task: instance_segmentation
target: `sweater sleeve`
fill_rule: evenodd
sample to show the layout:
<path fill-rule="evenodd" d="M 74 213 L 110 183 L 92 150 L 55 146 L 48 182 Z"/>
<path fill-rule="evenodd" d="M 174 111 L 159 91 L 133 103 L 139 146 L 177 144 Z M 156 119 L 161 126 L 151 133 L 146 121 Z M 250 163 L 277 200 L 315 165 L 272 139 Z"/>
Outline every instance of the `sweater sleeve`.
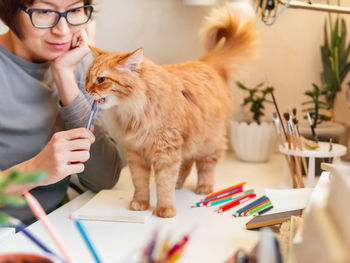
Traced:
<path fill-rule="evenodd" d="M 124 163 L 119 152 L 115 141 L 111 138 L 108 135 L 103 128 L 98 112 L 95 115 L 93 123 L 96 140 L 91 146 L 90 151 L 90 159 L 84 163 L 85 169 L 83 173 L 78 174 L 79 179 L 82 184 L 89 189 L 96 192 L 102 189 L 111 188 L 116 184 L 119 178 L 120 172 L 124 165 Z M 81 84 L 84 83 L 85 74 L 77 75 L 76 73 L 77 82 L 82 93 L 70 105 L 63 107 L 59 104 L 60 113 L 65 125 L 66 129 L 70 129 L 82 127 L 86 127 L 91 109 L 92 100 L 86 93 Z"/>

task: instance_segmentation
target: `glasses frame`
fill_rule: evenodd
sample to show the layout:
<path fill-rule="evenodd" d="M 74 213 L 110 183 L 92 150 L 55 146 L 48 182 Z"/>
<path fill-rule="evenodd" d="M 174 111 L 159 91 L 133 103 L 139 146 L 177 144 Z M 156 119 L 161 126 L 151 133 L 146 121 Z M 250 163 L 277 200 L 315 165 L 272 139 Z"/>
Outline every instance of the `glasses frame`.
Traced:
<path fill-rule="evenodd" d="M 90 19 L 94 9 L 93 6 L 89 5 L 86 5 L 82 6 L 66 10 L 65 12 L 60 12 L 55 10 L 49 9 L 31 9 L 24 6 L 21 6 L 21 9 L 26 13 L 29 15 L 32 25 L 36 28 L 43 29 L 52 28 L 56 26 L 62 17 L 64 17 L 69 25 L 76 26 L 82 25 L 87 23 Z M 53 12 L 59 15 L 56 21 L 53 25 L 49 26 L 38 26 L 34 24 L 32 17 L 33 12 L 35 12 L 36 11 L 46 11 Z M 69 22 L 67 18 L 67 14 L 72 11 L 77 9 L 79 8 L 89 8 L 90 10 L 90 12 L 86 22 L 78 24 L 73 24 Z"/>

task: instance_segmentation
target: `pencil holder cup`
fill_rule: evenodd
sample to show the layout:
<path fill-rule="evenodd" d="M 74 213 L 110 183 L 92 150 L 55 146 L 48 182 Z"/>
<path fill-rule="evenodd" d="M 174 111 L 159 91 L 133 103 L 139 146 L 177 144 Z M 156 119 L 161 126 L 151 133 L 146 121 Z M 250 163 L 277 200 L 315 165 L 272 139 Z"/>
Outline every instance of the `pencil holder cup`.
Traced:
<path fill-rule="evenodd" d="M 20 253 L 13 253 L 9 254 L 4 254 L 0 255 L 0 263 L 58 263 L 59 261 L 48 258 L 49 257 L 34 254 Z"/>
<path fill-rule="evenodd" d="M 231 144 L 238 158 L 243 161 L 250 162 L 264 162 L 268 161 L 271 155 L 275 149 L 276 143 L 276 136 L 274 131 L 272 122 L 263 122 L 259 125 L 255 122 L 250 123 L 231 120 L 230 125 Z"/>

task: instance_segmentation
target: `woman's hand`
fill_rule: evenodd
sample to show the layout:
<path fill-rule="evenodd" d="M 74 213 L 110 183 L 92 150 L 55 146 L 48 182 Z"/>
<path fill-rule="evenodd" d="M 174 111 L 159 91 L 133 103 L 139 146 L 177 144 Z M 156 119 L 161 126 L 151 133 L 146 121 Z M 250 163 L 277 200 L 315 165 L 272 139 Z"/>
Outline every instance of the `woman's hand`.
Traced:
<path fill-rule="evenodd" d="M 84 163 L 88 160 L 90 156 L 89 152 L 91 144 L 95 142 L 95 137 L 92 132 L 85 128 L 74 129 L 55 133 L 49 142 L 40 153 L 31 159 L 8 169 L 3 172 L 9 173 L 11 169 L 16 168 L 22 172 L 26 172 L 36 170 L 44 170 L 48 175 L 44 181 L 36 183 L 31 183 L 24 185 L 9 185 L 5 190 L 6 193 L 19 195 L 33 188 L 40 186 L 52 184 L 57 182 L 72 174 L 84 172 Z"/>
<path fill-rule="evenodd" d="M 67 176 L 76 173 L 80 173 L 84 171 L 84 163 L 91 157 L 89 152 L 91 144 L 95 141 L 95 137 L 92 132 L 85 128 L 74 129 L 55 133 L 49 142 L 41 152 L 31 160 L 31 170 L 35 170 L 39 169 L 47 172 L 49 177 L 41 184 L 46 185 L 55 183 L 63 179 Z"/>
<path fill-rule="evenodd" d="M 56 83 L 59 91 L 62 104 L 66 106 L 70 104 L 79 96 L 80 92 L 75 80 L 74 71 L 78 63 L 90 52 L 89 45 L 94 43 L 95 31 L 96 26 L 95 21 L 88 22 L 83 29 L 73 36 L 71 45 L 71 49 L 67 52 L 56 58 L 53 62 L 52 66 L 53 76 Z"/>

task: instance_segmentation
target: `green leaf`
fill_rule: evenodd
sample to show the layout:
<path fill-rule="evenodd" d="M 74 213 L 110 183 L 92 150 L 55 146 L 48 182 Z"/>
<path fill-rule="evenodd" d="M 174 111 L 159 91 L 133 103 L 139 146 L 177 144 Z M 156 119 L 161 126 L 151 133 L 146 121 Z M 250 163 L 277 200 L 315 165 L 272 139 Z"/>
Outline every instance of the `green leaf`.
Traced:
<path fill-rule="evenodd" d="M 0 192 L 0 204 L 3 205 L 8 205 L 17 207 L 21 207 L 26 205 L 26 199 L 21 196 L 5 194 L 1 194 Z"/>
<path fill-rule="evenodd" d="M 302 105 L 311 104 L 315 103 L 313 102 L 315 101 L 305 101 L 307 102 L 302 102 Z"/>
<path fill-rule="evenodd" d="M 11 183 L 23 184 L 31 182 L 38 182 L 44 180 L 47 176 L 46 172 L 38 170 L 39 171 L 34 171 L 22 173 L 13 180 L 12 179 Z"/>
<path fill-rule="evenodd" d="M 236 80 L 236 85 L 240 88 L 244 90 L 248 90 L 246 86 L 244 86 L 241 82 L 237 81 Z"/>
<path fill-rule="evenodd" d="M 1 213 L 0 211 L 0 227 L 7 227 L 11 226 L 10 219 L 11 218 L 4 213 Z"/>
<path fill-rule="evenodd" d="M 256 85 L 254 89 L 258 89 L 264 85 L 264 82 L 259 83 L 257 86 Z"/>

